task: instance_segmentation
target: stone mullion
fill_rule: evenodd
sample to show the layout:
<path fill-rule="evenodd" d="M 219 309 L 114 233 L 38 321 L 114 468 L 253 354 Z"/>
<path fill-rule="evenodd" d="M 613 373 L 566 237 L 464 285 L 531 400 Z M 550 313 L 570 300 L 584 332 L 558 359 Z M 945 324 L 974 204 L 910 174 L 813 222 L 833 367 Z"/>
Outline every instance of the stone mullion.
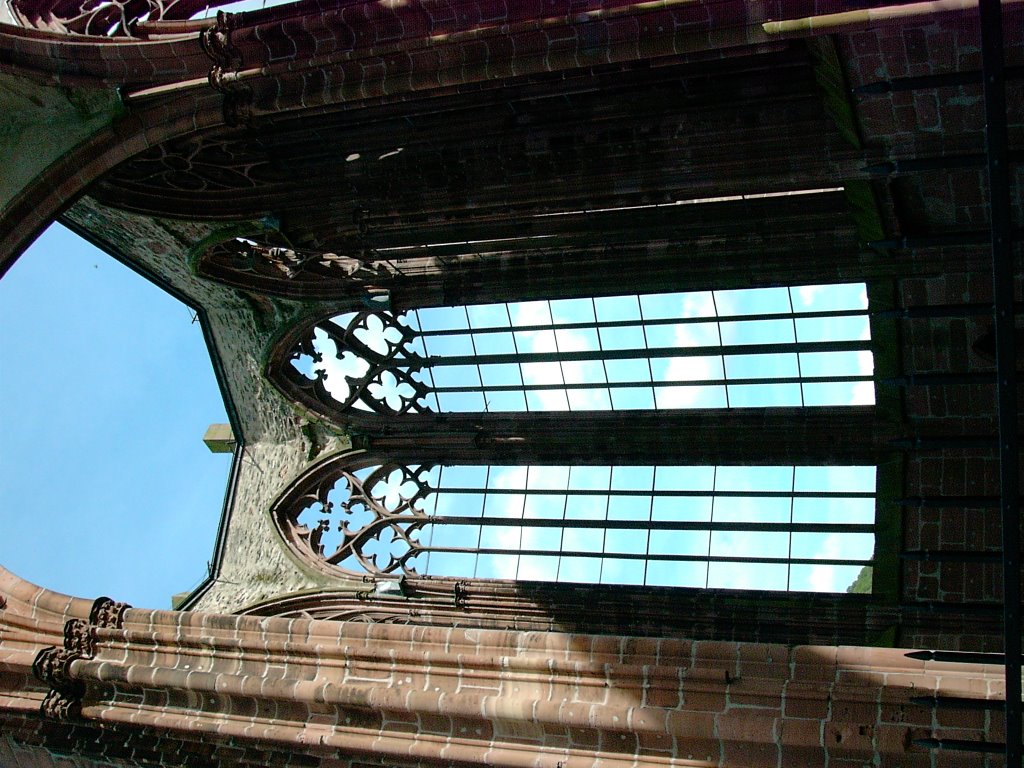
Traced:
<path fill-rule="evenodd" d="M 850 226 L 845 220 L 846 204 L 841 192 L 832 192 L 682 205 L 668 204 L 625 211 L 575 211 L 570 206 L 564 215 L 510 220 L 507 213 L 488 219 L 469 218 L 447 222 L 443 225 L 428 223 L 412 229 L 402 225 L 385 227 L 385 223 L 374 217 L 366 221 L 376 248 L 421 246 L 425 243 L 462 243 L 508 238 L 540 237 L 555 238 L 558 247 L 573 244 L 585 248 L 601 243 L 625 244 L 638 241 L 704 238 L 725 238 L 756 234 L 762 239 L 777 234 L 784 237 L 818 234 L 823 228 L 844 229 Z M 343 251 L 352 251 L 360 244 L 359 234 L 354 234 L 350 239 L 337 242 Z M 516 240 L 503 247 L 530 249 Z M 457 255 L 460 251 L 438 249 L 443 255 Z M 476 249 L 488 248 L 488 243 L 478 243 Z"/>
<path fill-rule="evenodd" d="M 375 248 L 436 242 L 471 241 L 506 235 L 543 234 L 545 227 L 553 228 L 557 222 L 531 218 L 536 214 L 634 206 L 734 195 L 832 187 L 851 174 L 854 162 L 828 162 L 825 124 L 812 119 L 800 141 L 801 155 L 779 142 L 767 131 L 750 137 L 726 125 L 716 126 L 715 140 L 730 145 L 731 152 L 691 145 L 654 138 L 636 138 L 646 146 L 626 154 L 612 141 L 608 147 L 582 134 L 579 122 L 547 127 L 544 132 L 553 140 L 571 140 L 580 153 L 557 172 L 530 164 L 530 151 L 503 138 L 488 145 L 454 144 L 448 155 L 410 150 L 410 157 L 450 171 L 452 178 L 445 188 L 436 188 L 414 168 L 403 168 L 405 188 L 402 195 L 395 195 L 388 176 L 357 176 L 360 203 L 369 213 L 370 240 Z M 359 236 L 340 215 L 320 221 L 301 205 L 300 190 L 282 191 L 279 204 L 287 225 L 316 237 L 326 250 L 345 252 Z M 603 217 L 588 215 L 577 238 L 561 237 L 562 244 L 591 245 L 598 241 L 624 245 L 640 233 L 651 231 L 650 240 L 686 240 L 678 231 L 626 223 L 620 232 L 598 232 Z M 759 231 L 771 239 L 777 229 L 788 229 L 783 216 L 774 216 L 762 226 L 752 220 L 746 229 L 735 226 L 735 220 L 722 219 L 741 238 Z M 335 173 L 330 158 L 320 158 L 319 168 L 309 168 L 310 179 L 328 195 L 334 193 L 333 176 L 323 177 L 325 170 Z M 760 157 L 758 178 L 752 180 L 744 158 Z M 470 188 L 474 210 L 466 212 L 461 187 Z M 496 161 L 500 156 L 524 164 L 518 170 Z M 703 206 L 697 210 L 710 219 L 717 206 Z M 806 216 L 799 222 L 807 232 L 817 232 L 822 226 L 810 227 Z M 778 122 L 777 130 L 789 132 L 794 121 Z M 845 208 L 839 208 L 844 216 L 826 224 L 827 229 L 845 221 Z M 436 249 L 439 255 L 455 255 L 455 249 Z M 635 210 L 638 223 L 644 219 L 643 210 Z M 624 177 L 631 179 L 628 188 L 621 185 Z M 655 123 L 650 129 L 655 132 L 664 128 Z"/>
<path fill-rule="evenodd" d="M 368 431 L 367 446 L 373 454 L 404 462 L 563 464 L 570 455 L 574 463 L 588 464 L 711 465 L 716 464 L 801 465 L 875 463 L 897 435 L 895 427 L 879 422 L 870 406 L 842 408 L 798 408 L 629 412 L 546 413 L 419 416 L 396 419 L 379 433 Z M 580 453 L 581 444 L 591 448 L 587 453 Z"/>
<path fill-rule="evenodd" d="M 919 258 L 907 251 L 883 254 L 857 247 L 852 234 L 838 230 L 834 239 L 826 237 L 806 247 L 791 242 L 789 250 L 730 252 L 726 246 L 687 248 L 684 242 L 669 248 L 671 254 L 653 252 L 648 244 L 583 249 L 571 247 L 553 255 L 540 249 L 534 254 L 497 254 L 468 263 L 461 261 L 443 273 L 434 265 L 428 265 L 414 278 L 397 278 L 390 287 L 393 305 L 401 308 L 467 304 L 566 296 L 572 294 L 593 296 L 621 294 L 623 282 L 628 278 L 630 289 L 640 292 L 665 290 L 698 291 L 712 287 L 724 289 L 884 279 L 905 275 L 931 276 L 954 270 L 984 266 L 984 248 L 938 251 L 932 260 Z M 294 295 L 303 296 L 303 288 L 296 285 Z M 635 268 L 640 262 L 645 266 L 641 274 Z"/>

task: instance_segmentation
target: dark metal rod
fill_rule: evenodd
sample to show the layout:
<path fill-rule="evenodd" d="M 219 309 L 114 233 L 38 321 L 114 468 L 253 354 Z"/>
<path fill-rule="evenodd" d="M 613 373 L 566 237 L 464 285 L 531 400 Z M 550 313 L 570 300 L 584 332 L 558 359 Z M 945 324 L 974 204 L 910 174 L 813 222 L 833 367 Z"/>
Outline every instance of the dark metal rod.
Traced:
<path fill-rule="evenodd" d="M 955 616 L 966 615 L 991 616 L 1001 614 L 1002 610 L 1001 604 L 997 602 L 988 603 L 974 602 L 913 601 L 900 603 L 900 611 L 942 615 L 950 615 Z"/>
<path fill-rule="evenodd" d="M 564 390 L 619 389 L 658 387 L 723 386 L 789 384 L 841 383 L 873 381 L 872 376 L 834 376 L 830 377 L 801 378 L 797 377 L 767 378 L 683 380 L 619 382 L 600 382 L 534 385 L 536 384 L 434 387 L 431 391 L 436 393 L 501 392 L 510 392 Z"/>
<path fill-rule="evenodd" d="M 856 95 L 878 95 L 898 91 L 904 91 L 929 88 L 957 87 L 965 85 L 978 85 L 982 84 L 983 73 L 976 70 L 894 78 L 865 84 L 852 89 Z M 1015 80 L 1024 78 L 1024 67 L 1006 67 L 1004 71 L 1007 79 Z"/>
<path fill-rule="evenodd" d="M 933 709 L 981 710 L 986 711 L 1004 711 L 1006 702 L 999 700 L 975 699 L 956 697 L 946 697 L 942 696 L 928 697 L 915 697 L 910 700 L 913 704 Z"/>
<path fill-rule="evenodd" d="M 997 445 L 996 437 L 980 436 L 965 436 L 949 435 L 951 436 L 902 438 L 890 441 L 892 447 L 901 450 L 923 450 L 964 449 L 970 448 L 991 449 Z"/>
<path fill-rule="evenodd" d="M 987 509 L 999 507 L 1000 501 L 998 497 L 969 496 L 934 496 L 930 497 L 912 497 L 897 499 L 895 503 L 901 506 L 936 508 L 937 507 Z"/>
<path fill-rule="evenodd" d="M 1013 254 L 1005 83 L 1007 73 L 1004 62 L 1001 0 L 979 0 L 983 84 L 986 118 L 986 147 L 991 215 L 991 241 L 993 266 L 1000 471 L 1000 506 L 1002 522 L 1005 680 L 1006 692 L 1006 765 L 1015 767 L 1022 764 L 1021 601 L 1019 450 L 1014 304 L 1015 267 Z"/>
<path fill-rule="evenodd" d="M 427 522 L 439 525 L 457 525 L 493 527 L 534 528 L 557 528 L 623 530 L 674 531 L 717 531 L 738 532 L 742 531 L 820 533 L 874 533 L 874 524 L 822 523 L 750 523 L 738 522 L 725 523 L 702 521 L 615 520 L 597 519 L 502 518 L 484 517 L 432 516 Z M 406 522 L 406 517 L 395 517 L 396 522 Z M 416 518 L 417 523 L 423 518 Z"/>
<path fill-rule="evenodd" d="M 914 551 L 905 551 L 900 554 L 901 559 L 913 561 L 936 562 L 994 563 L 1001 563 L 1002 559 L 1001 552 L 985 552 L 954 550 L 918 550 Z"/>
<path fill-rule="evenodd" d="M 880 381 L 886 385 L 902 387 L 917 386 L 972 384 L 980 384 L 995 383 L 995 372 L 965 372 L 963 373 L 917 373 L 899 377 L 887 378 Z"/>
<path fill-rule="evenodd" d="M 986 155 L 982 153 L 975 154 L 950 155 L 922 158 L 913 158 L 893 160 L 866 166 L 863 170 L 871 175 L 882 176 L 941 170 L 949 170 L 965 168 L 984 168 L 986 163 Z M 1024 152 L 1009 152 L 1009 162 L 1013 163 L 1020 162 L 1024 157 Z"/>
<path fill-rule="evenodd" d="M 933 158 L 919 158 L 887 161 L 867 166 L 861 170 L 874 176 L 887 176 L 915 172 L 961 168 L 982 167 L 985 159 L 983 154 L 967 154 L 958 156 L 941 156 Z"/>
<path fill-rule="evenodd" d="M 792 312 L 721 316 L 643 319 L 616 321 L 599 321 L 530 325 L 517 325 L 477 328 L 472 328 L 418 331 L 417 335 L 427 338 L 470 334 L 487 334 L 517 332 L 534 332 L 550 330 L 575 330 L 696 324 L 707 323 L 828 318 L 868 316 L 868 309 L 807 312 L 803 313 Z"/>
<path fill-rule="evenodd" d="M 449 356 L 429 356 L 421 360 L 423 365 L 436 367 L 445 366 L 503 364 L 509 363 L 520 364 L 551 362 L 577 362 L 611 360 L 638 360 L 680 357 L 693 357 L 847 351 L 865 351 L 871 349 L 870 341 L 852 341 L 812 342 L 660 348 L 611 350 L 594 350 L 574 352 L 517 353 Z"/>
<path fill-rule="evenodd" d="M 877 317 L 903 319 L 932 318 L 951 318 L 985 316 L 991 316 L 994 305 L 983 303 L 921 305 L 888 310 L 883 310 L 871 314 Z M 1024 304 L 1017 304 L 1016 310 L 1019 314 L 1024 310 Z"/>
<path fill-rule="evenodd" d="M 667 497 L 728 498 L 772 498 L 871 499 L 875 498 L 875 492 L 859 491 L 735 491 L 688 490 L 659 490 L 557 489 L 536 489 L 445 487 L 438 492 L 446 494 L 529 495 L 638 497 L 649 498 Z"/>
<path fill-rule="evenodd" d="M 958 651 L 919 650 L 905 653 L 905 657 L 917 660 L 953 663 L 990 664 L 1004 664 L 1005 654 Z"/>
<path fill-rule="evenodd" d="M 928 248 L 950 246 L 975 245 L 985 245 L 990 243 L 991 237 L 989 230 L 976 230 L 904 237 L 873 241 L 867 243 L 868 247 L 884 250 Z M 1009 241 L 1019 238 L 1023 230 L 1015 229 L 1008 236 Z"/>
<path fill-rule="evenodd" d="M 718 562 L 807 565 L 839 565 L 862 566 L 872 564 L 871 560 L 857 560 L 751 557 L 734 557 L 705 555 L 676 555 L 645 553 L 624 553 L 605 551 L 581 551 L 559 550 L 514 549 L 462 547 L 426 546 L 418 548 L 419 552 L 466 554 L 569 557 L 667 562 Z"/>
<path fill-rule="evenodd" d="M 952 750 L 979 753 L 1001 753 L 1007 748 L 1008 744 L 993 742 L 952 739 L 923 738 L 913 740 L 913 744 L 933 749 Z"/>

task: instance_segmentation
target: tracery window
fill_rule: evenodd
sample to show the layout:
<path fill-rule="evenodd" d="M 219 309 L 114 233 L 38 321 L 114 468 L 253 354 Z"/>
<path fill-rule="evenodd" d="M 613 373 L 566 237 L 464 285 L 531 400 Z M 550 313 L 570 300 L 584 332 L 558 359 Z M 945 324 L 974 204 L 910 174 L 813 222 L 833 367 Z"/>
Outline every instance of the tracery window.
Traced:
<path fill-rule="evenodd" d="M 296 346 L 284 371 L 291 385 L 334 412 L 371 411 L 379 413 L 573 411 L 873 404 L 874 398 L 866 288 L 863 283 L 564 299 L 419 309 L 400 314 L 384 311 L 349 312 L 319 323 Z"/>
<path fill-rule="evenodd" d="M 378 576 L 421 575 L 567 582 L 843 592 L 872 560 L 874 545 L 875 467 L 773 466 L 411 466 L 389 464 L 353 469 L 335 463 L 278 506 L 278 522 L 285 536 L 306 555 L 345 572 Z"/>
<path fill-rule="evenodd" d="M 582 456 L 572 466 L 379 463 L 371 466 L 329 462 L 287 495 L 274 514 L 286 539 L 329 572 L 378 577 L 417 576 L 683 587 L 842 592 L 870 570 L 875 554 L 875 466 L 591 466 L 594 457 Z M 317 404 L 325 413 L 356 421 L 361 412 L 386 421 L 411 414 L 570 411 L 607 411 L 870 405 L 875 399 L 867 292 L 864 283 L 539 300 L 391 312 L 374 309 L 344 313 L 310 327 L 280 369 L 299 399 Z"/>

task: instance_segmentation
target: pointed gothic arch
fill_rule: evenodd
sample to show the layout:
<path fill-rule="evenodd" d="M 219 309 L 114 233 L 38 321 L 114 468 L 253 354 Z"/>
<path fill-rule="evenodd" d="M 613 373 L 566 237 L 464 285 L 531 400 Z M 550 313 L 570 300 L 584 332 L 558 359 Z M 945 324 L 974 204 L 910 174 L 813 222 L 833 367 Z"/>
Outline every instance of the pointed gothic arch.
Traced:
<path fill-rule="evenodd" d="M 730 587 L 748 573 L 752 590 L 842 592 L 875 557 L 875 467 L 752 467 L 492 465 L 410 464 L 384 460 L 360 451 L 330 457 L 299 478 L 273 506 L 278 531 L 305 562 L 333 576 L 359 577 L 373 581 L 422 577 L 650 586 Z M 814 581 L 823 567 L 839 570 L 842 583 Z"/>

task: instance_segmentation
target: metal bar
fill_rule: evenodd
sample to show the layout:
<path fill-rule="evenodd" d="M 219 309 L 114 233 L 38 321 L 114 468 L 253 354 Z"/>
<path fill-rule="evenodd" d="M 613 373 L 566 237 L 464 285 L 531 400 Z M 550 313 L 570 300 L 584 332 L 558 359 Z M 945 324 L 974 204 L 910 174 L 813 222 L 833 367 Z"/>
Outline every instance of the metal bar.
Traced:
<path fill-rule="evenodd" d="M 871 347 L 870 341 L 846 341 L 709 346 L 613 350 L 592 350 L 576 352 L 512 353 L 486 355 L 428 356 L 422 360 L 422 364 L 436 367 L 464 365 L 519 364 L 550 362 L 579 362 L 609 360 L 650 359 L 731 355 L 780 354 L 793 353 L 848 351 L 869 351 Z"/>
<path fill-rule="evenodd" d="M 882 379 L 881 382 L 887 385 L 900 387 L 919 386 L 971 384 L 986 384 L 995 383 L 995 372 L 966 372 L 964 373 L 915 373 L 904 376 Z"/>
<path fill-rule="evenodd" d="M 876 95 L 885 94 L 896 91 L 905 91 L 929 88 L 959 87 L 965 85 L 982 85 L 983 72 L 975 70 L 928 75 L 893 78 L 889 80 L 877 81 L 859 86 L 852 89 L 853 93 L 859 95 Z M 1024 79 L 1024 67 L 1017 66 L 1004 68 L 1008 79 Z"/>
<path fill-rule="evenodd" d="M 898 175 L 911 173 L 968 168 L 984 168 L 986 163 L 986 155 L 982 153 L 973 153 L 961 155 L 948 155 L 925 158 L 915 158 L 901 159 L 879 163 L 864 167 L 863 171 L 871 175 L 878 176 Z M 1018 163 L 1024 160 L 1024 152 L 1009 152 L 1008 163 Z"/>
<path fill-rule="evenodd" d="M 949 435 L 951 436 L 902 438 L 890 441 L 890 445 L 895 449 L 907 451 L 920 450 L 967 449 L 973 448 L 990 449 L 996 447 L 997 441 L 995 437 L 981 436 L 963 436 Z"/>
<path fill-rule="evenodd" d="M 1005 680 L 1006 692 L 1006 766 L 1018 766 L 1022 763 L 1021 600 L 1019 450 L 1014 304 L 1015 273 L 1013 252 L 1005 84 L 1007 73 L 1004 63 L 1001 0 L 979 0 L 983 83 L 986 117 L 986 147 L 991 215 L 991 237 L 995 313 L 997 396 L 1000 460 L 1000 506 L 1002 522 Z"/>
<path fill-rule="evenodd" d="M 1000 497 L 968 496 L 934 496 L 930 497 L 912 497 L 897 499 L 895 503 L 901 506 L 934 508 L 939 507 L 955 507 L 981 509 L 989 509 L 1000 507 Z"/>
<path fill-rule="evenodd" d="M 426 522 L 439 525 L 478 525 L 487 527 L 558 528 L 616 530 L 680 531 L 771 532 L 822 533 L 874 533 L 874 524 L 833 523 L 829 524 L 807 523 L 730 523 L 682 521 L 620 520 L 590 519 L 506 518 L 448 516 L 430 516 Z M 421 517 L 396 516 L 388 519 L 400 523 L 412 521 L 423 522 Z"/>
<path fill-rule="evenodd" d="M 1004 654 L 975 652 L 920 650 L 905 653 L 905 657 L 917 660 L 953 663 L 994 664 L 1004 664 Z"/>
<path fill-rule="evenodd" d="M 1001 563 L 1002 559 L 1001 552 L 985 552 L 954 550 L 943 551 L 939 550 L 916 550 L 900 552 L 901 559 L 913 561 L 936 562 L 992 563 Z"/>
<path fill-rule="evenodd" d="M 816 565 L 843 565 L 858 566 L 871 565 L 873 560 L 850 560 L 828 559 L 749 557 L 733 557 L 706 555 L 679 555 L 636 553 L 624 553 L 605 551 L 581 551 L 460 547 L 427 546 L 418 548 L 418 552 L 466 554 L 569 557 L 670 562 L 720 562 L 770 564 Z"/>
<path fill-rule="evenodd" d="M 986 159 L 983 153 L 954 156 L 941 156 L 930 158 L 918 158 L 887 161 L 866 166 L 862 170 L 866 173 L 875 176 L 886 176 L 917 172 L 937 170 L 947 170 L 959 168 L 982 168 Z"/>
<path fill-rule="evenodd" d="M 923 738 L 913 740 L 914 744 L 932 749 L 951 750 L 978 753 L 1001 753 L 1007 748 L 1008 744 L 993 742 L 952 739 Z"/>
<path fill-rule="evenodd" d="M 978 699 L 939 696 L 933 697 L 923 697 L 915 697 L 910 700 L 913 704 L 933 709 L 981 710 L 986 711 L 1003 711 L 1006 703 L 1000 700 Z"/>
<path fill-rule="evenodd" d="M 568 489 L 530 489 L 496 488 L 444 487 L 439 492 L 447 494 L 530 495 L 642 497 L 673 497 L 692 498 L 773 498 L 874 499 L 876 493 L 865 491 L 850 492 L 842 491 L 733 491 L 689 490 L 648 490 Z"/>
<path fill-rule="evenodd" d="M 867 243 L 868 247 L 883 250 L 911 249 L 951 246 L 976 245 L 988 245 L 992 239 L 989 230 L 975 230 L 926 235 L 911 236 L 873 241 Z M 1019 239 L 1023 230 L 1018 228 L 1012 230 L 1007 237 L 1008 242 Z"/>
<path fill-rule="evenodd" d="M 989 316 L 993 313 L 993 305 L 984 303 L 924 305 L 879 311 L 871 315 L 881 318 L 910 319 L 925 318 L 951 318 Z M 1024 310 L 1024 305 L 1018 304 L 1015 309 L 1019 314 Z"/>
<path fill-rule="evenodd" d="M 872 376 L 832 376 L 807 378 L 791 377 L 768 378 L 684 380 L 618 382 L 597 382 L 560 384 L 536 384 L 433 387 L 432 391 L 440 394 L 449 393 L 486 392 L 486 393 L 561 390 L 618 389 L 660 387 L 713 386 L 734 386 L 768 384 L 795 384 L 873 382 Z"/>
<path fill-rule="evenodd" d="M 486 334 L 516 332 L 533 332 L 551 330 L 571 330 L 617 328 L 642 326 L 651 327 L 669 325 L 682 325 L 721 322 L 733 322 L 804 319 L 815 319 L 868 316 L 869 312 L 865 309 L 856 310 L 840 310 L 797 313 L 798 312 L 719 316 L 662 318 L 610 321 L 594 321 L 529 325 L 492 326 L 480 328 L 446 329 L 419 331 L 417 335 L 424 337 L 463 335 L 468 333 L 477 334 Z"/>
<path fill-rule="evenodd" d="M 967 615 L 990 616 L 1002 613 L 1002 607 L 999 603 L 925 601 L 903 602 L 900 606 L 901 611 L 941 615 L 945 614 L 954 616 Z"/>

